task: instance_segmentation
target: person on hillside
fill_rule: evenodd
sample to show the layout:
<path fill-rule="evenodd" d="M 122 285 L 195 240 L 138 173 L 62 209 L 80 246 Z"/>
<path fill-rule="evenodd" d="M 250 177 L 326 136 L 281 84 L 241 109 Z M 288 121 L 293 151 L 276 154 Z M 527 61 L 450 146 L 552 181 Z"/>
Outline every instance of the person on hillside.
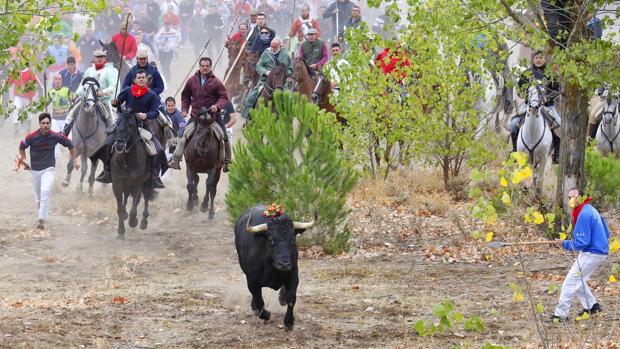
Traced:
<path fill-rule="evenodd" d="M 257 10 L 261 13 L 265 13 L 266 18 L 273 18 L 273 15 L 275 12 L 274 8 L 269 4 L 268 0 L 260 0 L 260 4 L 257 6 Z"/>
<path fill-rule="evenodd" d="M 207 10 L 203 8 L 202 2 L 198 1 L 194 4 L 194 9 L 191 17 L 189 18 L 187 27 L 188 33 L 188 38 L 194 50 L 194 54 L 197 56 L 200 55 L 208 39 L 209 38 L 205 38 L 204 32 L 204 28 L 205 18 L 207 14 Z"/>
<path fill-rule="evenodd" d="M 90 67 L 94 60 L 92 52 L 101 46 L 99 42 L 93 35 L 93 30 L 92 26 L 87 26 L 84 35 L 79 38 L 77 42 L 77 47 L 80 52 L 82 59 L 80 63 L 80 70 L 84 71 Z"/>
<path fill-rule="evenodd" d="M 259 13 L 256 17 L 255 25 L 250 27 L 250 32 L 246 48 L 252 52 L 252 47 L 255 41 L 259 40 L 260 34 L 262 28 L 266 28 L 271 34 L 272 30 L 267 27 L 266 19 L 265 14 Z"/>
<path fill-rule="evenodd" d="M 577 258 L 564 279 L 558 303 L 550 320 L 562 322 L 567 320 L 573 297 L 577 296 L 583 309 L 578 313 L 579 317 L 586 313 L 590 315 L 601 312 L 602 308 L 597 301 L 587 283 L 588 280 L 594 272 L 608 257 L 610 232 L 606 221 L 595 207 L 590 203 L 591 199 L 583 196 L 579 189 L 575 188 L 568 192 L 569 207 L 573 209 L 572 213 L 573 239 L 569 240 L 557 240 L 565 250 L 578 252 Z"/>
<path fill-rule="evenodd" d="M 527 89 L 534 83 L 538 81 L 542 82 L 545 88 L 544 109 L 541 111 L 545 117 L 552 132 L 553 140 L 553 149 L 552 160 L 554 164 L 559 164 L 560 138 L 556 133 L 561 125 L 561 118 L 555 106 L 555 98 L 548 98 L 546 97 L 559 94 L 560 84 L 544 71 L 547 69 L 545 54 L 542 50 L 536 50 L 532 56 L 532 66 L 521 75 L 518 82 L 518 94 L 527 100 Z M 519 129 L 525 115 L 521 114 L 516 116 L 511 119 L 511 138 L 513 146 L 513 151 L 516 151 Z"/>
<path fill-rule="evenodd" d="M 182 137 L 185 128 L 187 123 L 181 112 L 176 107 L 176 101 L 173 96 L 168 96 L 165 101 L 165 108 L 163 112 L 172 122 L 174 132 L 177 137 Z"/>
<path fill-rule="evenodd" d="M 103 49 L 98 49 L 93 52 L 95 59 L 94 65 L 87 69 L 84 74 L 84 78 L 93 78 L 97 80 L 99 84 L 98 96 L 105 107 L 105 110 L 100 111 L 101 115 L 109 128 L 114 115 L 111 108 L 111 101 L 114 96 L 116 88 L 116 84 L 118 77 L 118 72 L 112 63 L 106 61 L 106 53 Z M 65 121 L 64 135 L 68 135 L 72 129 L 74 119 L 72 114 L 68 115 Z M 80 96 L 84 93 L 81 88 L 76 91 L 76 96 Z"/>
<path fill-rule="evenodd" d="M 208 12 L 205 17 L 204 24 L 204 31 L 210 35 L 212 39 L 212 41 L 207 48 L 207 56 L 216 57 L 222 45 L 222 41 L 224 36 L 224 22 L 222 17 L 217 11 L 217 7 L 214 3 L 208 7 Z"/>
<path fill-rule="evenodd" d="M 71 55 L 68 46 L 64 44 L 63 37 L 63 33 L 57 33 L 54 39 L 54 43 L 47 48 L 46 54 L 53 57 L 54 63 L 49 66 L 47 79 L 49 80 L 48 87 L 51 86 L 51 82 L 55 74 L 66 68 L 66 64 L 67 58 Z"/>
<path fill-rule="evenodd" d="M 174 12 L 174 8 L 172 5 L 168 5 L 167 10 L 162 19 L 163 25 L 168 24 L 173 28 L 176 30 L 180 30 L 180 23 L 181 25 L 180 17 Z"/>
<path fill-rule="evenodd" d="M 76 170 L 80 168 L 80 162 L 76 152 L 70 140 L 64 135 L 51 130 L 51 116 L 47 113 L 41 113 L 38 118 L 39 122 L 39 129 L 28 134 L 19 144 L 19 153 L 20 161 L 25 164 L 26 169 L 29 169 L 35 193 L 36 201 L 38 209 L 38 222 L 37 229 L 45 229 L 45 222 L 48 218 L 49 214 L 50 198 L 54 181 L 56 158 L 54 152 L 57 144 L 63 145 L 69 149 L 73 165 Z M 28 165 L 26 154 L 26 149 L 30 149 L 30 164 Z"/>
<path fill-rule="evenodd" d="M 216 77 L 212 70 L 212 60 L 208 57 L 202 57 L 199 61 L 199 69 L 194 76 L 190 77 L 185 85 L 181 95 L 181 111 L 184 117 L 189 116 L 191 107 L 191 117 L 168 164 L 169 168 L 180 169 L 180 161 L 184 151 L 187 140 L 192 136 L 196 127 L 195 123 L 202 110 L 206 110 L 214 115 L 218 116 L 228 100 L 226 89 L 221 80 Z M 226 134 L 226 127 L 220 117 L 215 117 L 215 120 L 224 132 L 225 153 L 223 163 L 223 172 L 228 172 L 232 153 L 230 143 Z"/>
<path fill-rule="evenodd" d="M 303 42 L 310 29 L 315 29 L 317 33 L 317 38 L 321 34 L 318 20 L 310 17 L 310 8 L 307 4 L 303 4 L 301 8 L 301 13 L 299 17 L 295 20 L 291 26 L 288 36 L 292 38 L 292 37 L 296 36 L 299 43 Z"/>
<path fill-rule="evenodd" d="M 375 61 L 385 75 L 389 75 L 395 78 L 401 85 L 407 74 L 407 67 L 411 67 L 411 62 L 404 52 L 404 49 L 398 42 L 394 50 L 390 50 L 390 48 L 386 48 L 379 53 L 376 58 Z"/>
<path fill-rule="evenodd" d="M 260 77 L 257 84 L 249 93 L 246 99 L 243 114 L 243 118 L 247 120 L 249 117 L 250 110 L 254 108 L 260 92 L 269 75 L 274 67 L 279 64 L 287 67 L 287 76 L 291 76 L 292 72 L 292 66 L 290 57 L 282 48 L 282 41 L 279 37 L 275 37 L 271 42 L 270 47 L 263 52 L 256 65 L 256 70 Z"/>
<path fill-rule="evenodd" d="M 76 61 L 73 56 L 68 57 L 66 62 L 67 68 L 63 69 L 59 73 L 62 78 L 62 86 L 68 88 L 72 93 L 76 93 L 80 85 L 83 78 L 83 73 L 77 67 Z"/>
<path fill-rule="evenodd" d="M 326 43 L 319 39 L 318 38 L 318 30 L 314 28 L 310 28 L 307 33 L 306 37 L 307 39 L 301 45 L 299 52 L 299 56 L 311 70 L 309 75 L 313 76 L 315 72 L 321 70 L 323 66 L 329 59 L 329 52 Z"/>
<path fill-rule="evenodd" d="M 111 41 L 115 44 L 118 54 L 124 59 L 128 61 L 133 60 L 137 52 L 137 44 L 134 37 L 128 32 L 127 23 L 123 22 L 120 27 L 120 31 L 112 37 Z"/>
<path fill-rule="evenodd" d="M 335 35 L 339 33 L 343 32 L 344 27 L 347 22 L 351 17 L 352 9 L 354 5 L 352 1 L 348 0 L 334 0 L 327 8 L 323 14 L 323 18 L 332 18 L 332 31 Z"/>
<path fill-rule="evenodd" d="M 137 52 L 143 51 L 147 53 L 148 58 L 149 62 L 158 60 L 158 58 L 155 54 L 154 48 L 144 41 L 144 33 L 142 29 L 141 29 L 136 32 L 136 33 L 135 37 L 137 45 Z M 137 58 L 136 56 L 136 60 L 137 62 Z"/>
<path fill-rule="evenodd" d="M 20 72 L 18 80 L 9 78 L 9 84 L 12 85 L 12 95 L 15 108 L 13 111 L 11 118 L 15 128 L 13 133 L 16 137 L 20 129 L 20 124 L 23 131 L 29 131 L 30 116 L 27 112 L 28 109 L 33 102 L 37 90 L 42 91 L 44 90 L 43 86 L 36 74 L 32 70 L 26 62 L 26 68 Z M 20 114 L 24 113 L 27 114 L 26 120 L 20 120 Z"/>
<path fill-rule="evenodd" d="M 357 28 L 361 25 L 366 23 L 362 21 L 361 12 L 361 7 L 358 5 L 353 5 L 352 9 L 351 10 L 351 16 L 348 20 L 345 25 L 345 30 L 350 29 Z"/>
<path fill-rule="evenodd" d="M 275 12 L 270 20 L 272 22 L 272 26 L 276 32 L 284 32 L 289 29 L 290 24 L 290 20 L 292 16 L 292 13 L 284 0 L 280 0 L 279 5 L 276 7 Z"/>
<path fill-rule="evenodd" d="M 157 119 L 159 115 L 160 100 L 159 96 L 149 89 L 147 85 L 147 73 L 143 70 L 138 70 L 135 75 L 133 86 L 123 89 L 112 101 L 112 105 L 119 110 L 125 105 L 125 109 L 134 114 L 137 118 L 141 122 L 139 126 L 153 134 L 152 130 L 142 121 Z M 156 154 L 151 156 L 150 163 L 150 175 L 152 183 L 154 189 L 161 189 L 165 187 L 160 177 L 160 172 L 166 170 L 165 164 L 166 164 L 164 151 L 157 137 L 147 137 L 155 144 Z M 94 161 L 98 159 L 102 161 L 104 165 L 104 171 L 95 179 L 102 183 L 112 183 L 112 178 L 110 170 L 111 152 L 111 148 L 114 143 L 114 134 L 110 132 L 103 145 L 89 158 Z"/>
<path fill-rule="evenodd" d="M 170 24 L 164 24 L 164 26 L 155 36 L 155 41 L 159 53 L 159 57 L 163 75 L 169 78 L 172 76 L 171 71 L 171 66 L 175 51 L 181 40 L 181 36 L 179 32 L 173 28 Z"/>

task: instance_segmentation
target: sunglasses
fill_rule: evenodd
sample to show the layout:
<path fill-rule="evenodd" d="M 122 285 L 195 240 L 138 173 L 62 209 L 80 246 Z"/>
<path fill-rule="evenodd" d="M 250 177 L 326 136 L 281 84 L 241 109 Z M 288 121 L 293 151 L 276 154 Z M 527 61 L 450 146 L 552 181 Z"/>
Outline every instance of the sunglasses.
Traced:
<path fill-rule="evenodd" d="M 107 56 L 103 55 L 99 55 L 94 57 L 98 58 L 104 58 Z"/>
<path fill-rule="evenodd" d="M 269 34 L 269 32 L 267 31 L 262 31 L 259 33 L 264 34 Z"/>

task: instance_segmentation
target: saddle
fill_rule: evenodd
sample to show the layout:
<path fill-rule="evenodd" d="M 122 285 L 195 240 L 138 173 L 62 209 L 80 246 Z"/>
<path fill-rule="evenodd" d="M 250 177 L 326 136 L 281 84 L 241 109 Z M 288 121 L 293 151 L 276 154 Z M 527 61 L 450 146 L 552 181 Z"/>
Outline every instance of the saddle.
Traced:
<path fill-rule="evenodd" d="M 157 120 L 157 121 L 160 127 L 164 130 L 164 134 L 167 141 L 170 141 L 175 138 L 173 125 L 171 120 L 167 115 L 160 111 L 159 112 Z"/>
<path fill-rule="evenodd" d="M 142 140 L 145 145 L 147 151 L 150 156 L 152 156 L 157 155 L 157 151 L 155 145 L 155 144 L 152 139 L 153 135 L 147 130 L 143 128 L 139 127 L 138 126 L 138 131 L 140 139 Z"/>

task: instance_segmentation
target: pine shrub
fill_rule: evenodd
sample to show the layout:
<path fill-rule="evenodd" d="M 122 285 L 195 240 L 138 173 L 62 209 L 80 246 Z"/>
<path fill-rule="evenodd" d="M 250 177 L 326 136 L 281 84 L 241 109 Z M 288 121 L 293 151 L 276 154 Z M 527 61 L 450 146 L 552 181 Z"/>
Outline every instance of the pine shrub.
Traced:
<path fill-rule="evenodd" d="M 357 174 L 353 167 L 341 156 L 337 139 L 337 127 L 334 116 L 319 110 L 316 106 L 297 94 L 286 92 L 276 92 L 274 99 L 275 113 L 271 107 L 260 106 L 252 112 L 250 121 L 243 131 L 246 142 L 238 142 L 234 148 L 234 159 L 229 178 L 229 190 L 226 196 L 226 202 L 231 221 L 234 223 L 245 210 L 258 204 L 268 204 L 275 202 L 284 205 L 284 209 L 291 218 L 298 221 L 310 220 L 314 212 L 318 213 L 318 230 L 328 234 L 322 241 L 337 240 L 342 247 L 347 245 L 340 240 L 349 236 L 347 232 L 337 232 L 336 227 L 340 225 L 349 213 L 346 203 L 346 199 L 356 182 Z"/>
<path fill-rule="evenodd" d="M 586 182 L 586 190 L 591 196 L 595 197 L 600 204 L 607 206 L 616 204 L 620 195 L 620 160 L 604 156 L 593 148 L 588 148 L 586 152 L 585 164 Z"/>

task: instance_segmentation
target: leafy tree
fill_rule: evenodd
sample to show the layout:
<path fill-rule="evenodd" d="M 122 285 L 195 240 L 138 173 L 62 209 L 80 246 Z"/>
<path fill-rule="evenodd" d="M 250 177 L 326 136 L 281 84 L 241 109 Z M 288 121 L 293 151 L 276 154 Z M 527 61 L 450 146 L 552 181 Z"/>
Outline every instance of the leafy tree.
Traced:
<path fill-rule="evenodd" d="M 275 113 L 270 107 L 262 106 L 252 112 L 252 120 L 243 131 L 247 143 L 237 143 L 234 149 L 234 161 L 229 179 L 230 183 L 229 190 L 226 196 L 226 202 L 231 221 L 235 221 L 246 209 L 259 203 L 266 204 L 274 202 L 284 205 L 285 211 L 296 220 L 308 219 L 315 210 L 319 218 L 318 224 L 326 229 L 332 234 L 337 234 L 334 227 L 347 216 L 346 197 L 356 183 L 356 171 L 341 157 L 336 136 L 337 131 L 333 114 L 326 114 L 297 94 L 277 92 L 274 97 Z"/>
<path fill-rule="evenodd" d="M 43 72 L 52 62 L 51 57 L 45 57 L 45 51 L 52 38 L 52 33 L 60 30 L 61 17 L 63 13 L 73 13 L 79 11 L 91 15 L 105 8 L 106 4 L 105 0 L 92 1 L 88 0 L 5 0 L 0 5 L 0 24 L 3 34 L 0 38 L 0 63 L 3 73 L 2 83 L 0 85 L 0 95 L 5 94 L 10 86 L 8 78 L 18 79 L 21 71 L 29 66 L 34 72 Z M 30 106 L 31 110 L 41 110 L 46 102 L 44 98 Z M 6 105 L 0 105 L 0 113 L 7 115 Z M 36 86 L 32 85 L 24 88 L 33 90 Z M 20 117 L 26 118 L 25 110 Z M 78 40 L 76 35 L 72 40 Z"/>

